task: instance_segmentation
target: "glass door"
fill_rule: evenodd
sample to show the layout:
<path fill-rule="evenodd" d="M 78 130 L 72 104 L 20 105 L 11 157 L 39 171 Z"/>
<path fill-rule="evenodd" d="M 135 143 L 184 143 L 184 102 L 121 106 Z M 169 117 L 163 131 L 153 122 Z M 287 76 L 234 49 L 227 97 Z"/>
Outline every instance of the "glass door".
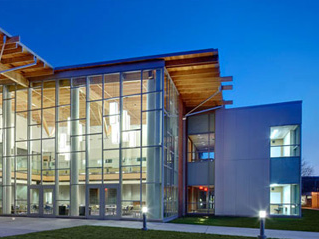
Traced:
<path fill-rule="evenodd" d="M 33 186 L 29 186 L 29 194 L 30 200 L 29 209 L 30 215 L 41 216 L 54 216 L 54 211 L 55 206 L 54 201 L 54 186 L 48 185 L 43 186 L 41 185 L 31 185 Z"/>
<path fill-rule="evenodd" d="M 119 190 L 119 186 L 111 184 L 109 185 L 89 185 L 87 188 L 87 198 L 88 196 L 87 205 L 88 218 L 112 219 L 116 219 L 120 217 L 120 209 Z"/>
<path fill-rule="evenodd" d="M 29 188 L 30 198 L 30 202 L 29 207 L 30 205 L 30 214 L 33 215 L 40 215 L 40 187 L 38 186 L 30 186 Z"/>
<path fill-rule="evenodd" d="M 54 216 L 54 210 L 55 207 L 54 202 L 54 186 L 43 186 L 42 189 L 42 201 L 43 215 L 46 216 Z"/>
<path fill-rule="evenodd" d="M 101 216 L 100 203 L 101 205 L 101 186 L 99 185 L 89 185 L 87 188 L 87 194 L 88 198 L 87 203 L 87 207 L 88 217 L 91 218 L 100 218 Z"/>
<path fill-rule="evenodd" d="M 103 215 L 104 218 L 114 219 L 119 218 L 120 213 L 120 205 L 119 194 L 118 185 L 105 185 L 104 188 L 102 195 L 103 193 L 103 206 L 104 210 Z"/>

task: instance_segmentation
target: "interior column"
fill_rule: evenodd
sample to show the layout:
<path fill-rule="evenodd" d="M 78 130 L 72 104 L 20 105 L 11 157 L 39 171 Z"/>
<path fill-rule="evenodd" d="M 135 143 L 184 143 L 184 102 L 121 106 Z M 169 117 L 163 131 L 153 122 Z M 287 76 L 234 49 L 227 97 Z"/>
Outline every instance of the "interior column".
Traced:
<path fill-rule="evenodd" d="M 74 119 L 79 119 L 79 88 L 74 88 L 71 90 L 71 147 L 70 165 L 71 181 L 71 194 L 70 211 L 70 215 L 73 216 L 78 216 L 79 214 L 79 184 L 78 186 L 79 180 L 79 160 L 78 153 L 74 153 L 79 151 L 80 149 L 80 144 L 79 137 L 72 137 L 72 136 L 77 135 L 79 135 L 80 132 L 79 127 L 80 127 L 79 122 Z"/>
<path fill-rule="evenodd" d="M 147 178 L 146 191 L 146 203 L 148 210 L 148 214 L 149 218 L 154 219 L 161 219 L 161 209 L 162 201 L 161 186 L 160 182 L 161 170 L 161 147 L 148 147 L 147 150 L 147 160 L 146 158 L 147 167 L 146 180 Z M 147 145 L 160 145 L 161 139 L 161 120 L 162 116 L 161 111 L 150 111 L 146 113 L 147 133 Z M 160 89 L 161 80 L 161 70 L 157 70 L 155 79 L 150 77 L 147 84 L 148 92 L 155 91 Z M 147 109 L 160 109 L 161 95 L 159 94 L 147 94 Z"/>
<path fill-rule="evenodd" d="M 14 148 L 13 145 L 13 133 L 12 108 L 12 104 L 11 95 L 7 86 L 3 86 L 3 98 L 6 100 L 3 100 L 3 112 L 4 132 L 3 153 L 3 210 L 3 214 L 11 214 L 12 189 L 11 180 L 11 160 L 14 160 L 13 153 Z"/>

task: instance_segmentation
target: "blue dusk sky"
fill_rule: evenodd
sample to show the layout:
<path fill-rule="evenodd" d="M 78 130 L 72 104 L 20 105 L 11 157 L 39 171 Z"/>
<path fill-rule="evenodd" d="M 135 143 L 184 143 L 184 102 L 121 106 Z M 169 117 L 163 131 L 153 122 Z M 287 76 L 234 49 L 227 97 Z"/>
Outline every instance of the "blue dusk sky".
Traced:
<path fill-rule="evenodd" d="M 162 0 L 158 1 L 146 0 L 92 0 L 88 1 L 54 0 L 0 0 L 0 27 L 13 35 L 20 35 L 23 43 L 55 67 L 69 65 L 175 52 L 218 47 L 220 56 L 221 75 L 234 77 L 234 90 L 226 92 L 223 97 L 227 100 L 233 100 L 234 104 L 230 107 L 246 106 L 298 100 L 303 100 L 303 158 L 315 167 L 316 174 L 319 175 L 319 62 L 319 1 L 275 0 L 178 0 Z"/>

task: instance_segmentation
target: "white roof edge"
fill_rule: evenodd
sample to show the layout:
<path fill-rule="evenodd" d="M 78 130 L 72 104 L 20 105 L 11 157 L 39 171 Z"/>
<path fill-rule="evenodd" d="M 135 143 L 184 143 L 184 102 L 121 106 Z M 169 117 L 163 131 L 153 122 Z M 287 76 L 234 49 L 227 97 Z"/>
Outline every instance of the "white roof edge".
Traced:
<path fill-rule="evenodd" d="M 20 45 L 29 52 L 35 56 L 47 65 L 53 69 L 55 68 L 45 60 L 30 49 L 21 42 L 17 43 Z M 8 36 L 8 37 L 12 37 L 12 35 L 7 32 L 0 27 L 0 32 L 1 32 Z"/>

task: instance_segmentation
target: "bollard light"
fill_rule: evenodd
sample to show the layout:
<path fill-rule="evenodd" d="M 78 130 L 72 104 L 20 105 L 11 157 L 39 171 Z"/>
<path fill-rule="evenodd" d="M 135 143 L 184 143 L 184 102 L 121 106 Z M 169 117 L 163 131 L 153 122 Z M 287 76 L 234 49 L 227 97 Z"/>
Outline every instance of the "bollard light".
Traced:
<path fill-rule="evenodd" d="M 267 238 L 265 234 L 265 220 L 267 216 L 267 215 L 266 211 L 262 211 L 264 210 L 260 211 L 259 210 L 260 226 L 260 236 L 259 234 L 258 239 L 265 239 Z"/>
<path fill-rule="evenodd" d="M 262 218 L 266 218 L 266 211 L 260 211 L 259 213 L 259 217 Z"/>
<path fill-rule="evenodd" d="M 142 207 L 142 213 L 147 213 L 148 212 L 148 208 L 146 207 Z"/>
<path fill-rule="evenodd" d="M 148 211 L 148 208 L 146 207 L 142 207 L 143 219 L 143 226 L 142 230 L 146 231 L 147 230 L 146 219 L 147 221 L 146 216 L 146 215 Z"/>

